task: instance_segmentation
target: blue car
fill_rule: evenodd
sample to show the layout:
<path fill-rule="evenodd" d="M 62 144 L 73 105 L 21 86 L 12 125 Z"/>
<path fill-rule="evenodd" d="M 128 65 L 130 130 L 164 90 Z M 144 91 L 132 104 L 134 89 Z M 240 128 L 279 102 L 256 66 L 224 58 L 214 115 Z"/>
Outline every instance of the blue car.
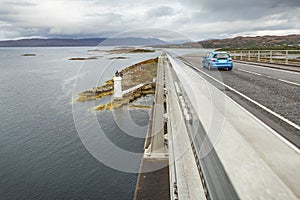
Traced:
<path fill-rule="evenodd" d="M 203 65 L 204 68 L 208 68 L 209 70 L 214 69 L 223 69 L 232 70 L 233 66 L 232 59 L 228 53 L 226 52 L 209 52 L 203 59 L 202 61 Z"/>

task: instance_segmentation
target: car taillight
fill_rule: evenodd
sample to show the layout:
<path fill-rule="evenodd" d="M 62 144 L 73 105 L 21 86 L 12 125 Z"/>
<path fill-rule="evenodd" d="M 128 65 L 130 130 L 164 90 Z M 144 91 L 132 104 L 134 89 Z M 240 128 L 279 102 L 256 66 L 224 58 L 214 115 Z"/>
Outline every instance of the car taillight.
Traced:
<path fill-rule="evenodd" d="M 232 59 L 227 60 L 230 62 L 232 62 Z"/>
<path fill-rule="evenodd" d="M 214 58 L 213 60 L 212 58 L 211 62 L 215 62 Z"/>

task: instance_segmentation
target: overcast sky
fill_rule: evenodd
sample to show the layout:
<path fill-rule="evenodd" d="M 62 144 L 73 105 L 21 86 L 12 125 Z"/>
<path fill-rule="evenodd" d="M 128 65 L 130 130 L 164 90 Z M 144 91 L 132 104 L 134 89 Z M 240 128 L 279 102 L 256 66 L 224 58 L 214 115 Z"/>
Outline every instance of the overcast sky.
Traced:
<path fill-rule="evenodd" d="M 157 30 L 154 36 L 167 40 L 168 36 L 168 31 L 165 32 L 161 29 L 166 29 L 177 32 L 194 40 L 200 40 L 212 38 L 222 38 L 238 36 L 261 35 L 277 35 L 300 34 L 300 0 L 184 0 L 84 0 L 0 0 L 0 40 L 25 38 L 30 37 L 43 37 L 48 38 L 55 37 L 76 38 L 99 37 L 110 37 L 124 31 L 131 31 L 135 29 Z M 175 37 L 170 40 L 180 39 Z"/>

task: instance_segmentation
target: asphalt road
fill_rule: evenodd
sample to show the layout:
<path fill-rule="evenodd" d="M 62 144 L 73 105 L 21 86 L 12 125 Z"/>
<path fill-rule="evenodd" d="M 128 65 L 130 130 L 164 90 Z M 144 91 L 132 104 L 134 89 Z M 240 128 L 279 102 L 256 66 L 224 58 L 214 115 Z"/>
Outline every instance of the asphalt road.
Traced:
<path fill-rule="evenodd" d="M 230 97 L 268 125 L 284 137 L 299 148 L 300 146 L 300 132 L 299 128 L 300 122 L 300 73 L 275 69 L 247 64 L 235 63 L 232 71 L 222 70 L 214 70 L 210 71 L 202 67 L 201 57 L 194 57 L 183 57 L 183 58 L 187 64 L 199 70 L 199 74 L 204 78 L 213 84 L 219 89 L 223 91 Z M 240 95 L 214 80 L 213 78 L 241 93 L 258 103 L 259 105 Z M 267 108 L 267 110 L 262 108 L 263 107 Z"/>

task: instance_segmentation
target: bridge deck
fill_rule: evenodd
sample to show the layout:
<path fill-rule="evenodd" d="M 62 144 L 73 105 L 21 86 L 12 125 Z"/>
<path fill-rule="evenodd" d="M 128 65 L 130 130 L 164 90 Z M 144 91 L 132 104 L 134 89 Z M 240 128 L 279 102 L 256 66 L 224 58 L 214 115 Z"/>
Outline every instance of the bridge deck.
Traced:
<path fill-rule="evenodd" d="M 291 148 L 291 145 L 287 145 L 288 142 L 281 138 L 278 134 L 236 103 L 222 92 L 216 88 L 191 68 L 183 64 L 179 61 L 169 56 L 169 58 L 184 88 L 190 99 L 191 103 L 209 138 L 212 142 L 220 160 L 226 171 L 236 191 L 241 199 L 258 199 L 262 198 L 285 199 L 296 199 L 300 198 L 300 190 L 298 186 L 300 185 L 300 173 L 296 173 L 300 167 L 299 149 Z M 199 145 L 198 150 L 203 157 L 210 152 L 204 152 Z"/>

